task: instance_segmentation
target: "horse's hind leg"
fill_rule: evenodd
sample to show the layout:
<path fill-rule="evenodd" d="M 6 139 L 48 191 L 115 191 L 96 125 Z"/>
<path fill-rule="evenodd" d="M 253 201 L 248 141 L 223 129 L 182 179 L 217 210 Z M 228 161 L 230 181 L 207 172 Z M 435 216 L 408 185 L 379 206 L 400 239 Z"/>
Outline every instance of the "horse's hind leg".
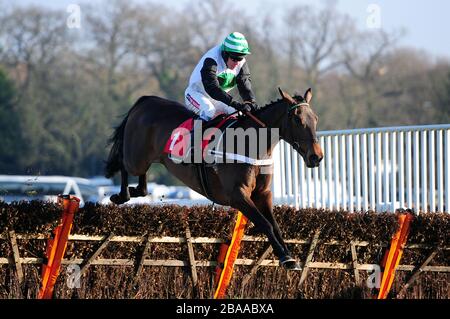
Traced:
<path fill-rule="evenodd" d="M 144 174 L 139 176 L 139 182 L 137 187 L 128 187 L 129 191 L 131 197 L 136 197 L 145 196 L 148 194 L 147 185 L 147 175 L 146 173 Z"/>
<path fill-rule="evenodd" d="M 130 195 L 128 187 L 128 172 L 124 169 L 122 167 L 121 172 L 121 190 L 119 194 L 115 194 L 110 197 L 111 202 L 118 205 L 126 202 L 130 199 Z"/>

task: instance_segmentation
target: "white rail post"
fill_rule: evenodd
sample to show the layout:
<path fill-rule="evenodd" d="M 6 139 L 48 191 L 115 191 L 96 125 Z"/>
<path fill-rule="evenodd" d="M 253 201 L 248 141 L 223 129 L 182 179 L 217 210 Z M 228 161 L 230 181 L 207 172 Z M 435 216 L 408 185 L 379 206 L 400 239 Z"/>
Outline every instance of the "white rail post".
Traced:
<path fill-rule="evenodd" d="M 444 193 L 443 184 L 443 155 L 442 151 L 443 149 L 442 130 L 438 130 L 437 133 L 437 187 L 438 205 L 438 209 L 437 207 L 438 212 L 443 212 L 444 204 L 443 197 Z"/>
<path fill-rule="evenodd" d="M 363 205 L 363 209 L 364 211 L 368 211 L 369 204 L 368 191 L 368 180 L 367 163 L 368 159 L 367 154 L 367 134 L 361 134 L 362 142 L 361 146 L 362 150 L 362 183 Z"/>
<path fill-rule="evenodd" d="M 414 190 L 415 188 L 414 195 L 414 203 L 416 214 L 418 214 L 421 209 L 420 202 L 420 169 L 419 156 L 420 158 L 419 145 L 420 141 L 419 140 L 419 132 L 417 131 L 415 132 L 414 133 L 414 153 L 413 151 L 414 157 Z"/>
<path fill-rule="evenodd" d="M 383 137 L 383 147 L 384 155 L 383 153 L 384 159 L 383 165 L 384 181 L 384 206 L 386 210 L 388 207 L 387 205 L 389 201 L 389 188 L 390 190 L 389 183 L 389 171 L 388 173 L 389 167 L 389 142 L 388 144 L 389 138 L 389 133 L 385 132 Z"/>
<path fill-rule="evenodd" d="M 305 165 L 303 160 L 301 156 L 298 153 L 297 157 L 299 165 L 299 191 L 300 193 L 299 204 L 301 208 L 306 208 L 305 194 L 306 190 L 305 185 Z"/>
<path fill-rule="evenodd" d="M 450 129 L 446 129 L 445 134 L 445 209 L 447 213 L 450 213 Z"/>
<path fill-rule="evenodd" d="M 429 169 L 430 167 L 429 175 L 430 185 L 429 189 L 430 203 L 430 212 L 436 212 L 436 208 L 435 187 L 435 135 L 435 131 L 430 129 L 429 134 L 429 148 L 430 146 L 429 155 Z"/>
<path fill-rule="evenodd" d="M 299 186 L 298 167 L 298 154 L 296 152 L 291 154 L 292 158 L 293 172 L 293 189 L 294 201 L 295 209 L 299 210 L 299 192 L 298 190 Z"/>
<path fill-rule="evenodd" d="M 382 177 L 381 173 L 382 169 L 381 152 L 381 133 L 376 133 L 376 201 L 379 205 L 383 202 L 382 197 Z M 374 208 L 377 210 L 377 207 Z"/>
<path fill-rule="evenodd" d="M 347 176 L 348 186 L 349 210 L 350 212 L 354 212 L 354 202 L 353 197 L 354 199 L 353 174 L 353 153 L 354 155 L 353 148 L 353 136 L 349 134 L 348 136 L 347 134 Z"/>
<path fill-rule="evenodd" d="M 315 208 L 319 208 L 320 206 L 319 195 L 318 197 L 319 191 L 319 169 L 320 168 L 316 167 L 314 168 L 313 169 L 314 190 L 314 206 Z"/>
<path fill-rule="evenodd" d="M 276 161 L 278 156 L 276 147 L 275 147 L 273 152 L 272 157 L 274 161 L 274 165 L 272 166 L 273 170 L 273 176 L 271 185 L 271 189 L 274 200 L 277 198 L 278 184 L 279 175 L 277 171 L 278 167 L 277 168 Z"/>
<path fill-rule="evenodd" d="M 333 139 L 334 149 L 334 195 L 336 211 L 340 209 L 340 205 L 339 198 L 340 200 L 339 187 L 339 166 L 338 157 L 339 153 L 338 142 L 338 137 L 336 134 Z"/>
<path fill-rule="evenodd" d="M 411 209 L 413 205 L 412 179 L 412 135 L 411 131 L 408 131 L 406 137 L 406 181 L 407 203 L 407 208 Z"/>
<path fill-rule="evenodd" d="M 355 208 L 357 212 L 361 211 L 361 182 L 360 171 L 361 173 L 360 164 L 360 142 L 359 135 L 355 133 L 354 138 L 354 160 L 355 168 L 354 166 L 355 172 L 355 197 L 356 203 Z"/>
<path fill-rule="evenodd" d="M 347 201 L 346 182 L 346 168 L 345 161 L 346 157 L 345 136 L 346 135 L 341 135 L 340 138 L 340 167 L 341 183 L 339 184 L 341 189 L 341 208 L 346 209 L 348 209 Z"/>
<path fill-rule="evenodd" d="M 331 140 L 331 136 L 327 136 L 327 147 L 326 154 L 325 154 L 327 162 L 326 173 L 328 188 L 327 186 L 328 194 L 328 203 L 327 205 L 330 210 L 333 210 L 333 200 L 332 179 L 332 159 Z"/>
<path fill-rule="evenodd" d="M 398 158 L 398 180 L 399 196 L 399 200 L 400 208 L 404 208 L 406 206 L 405 203 L 405 189 L 404 185 L 405 181 L 404 158 L 404 132 L 400 132 L 398 138 L 398 153 L 399 151 Z"/>
<path fill-rule="evenodd" d="M 325 208 L 326 206 L 325 196 L 326 192 L 326 187 L 325 180 L 326 182 L 325 171 L 325 166 L 329 164 L 323 159 L 322 162 L 323 162 L 321 166 L 320 164 L 320 176 L 321 182 L 320 188 L 321 200 L 321 208 Z M 325 137 L 323 136 L 320 137 L 320 141 L 321 149 L 324 150 L 325 150 Z"/>
<path fill-rule="evenodd" d="M 312 208 L 312 199 L 311 201 L 312 189 L 313 185 L 311 185 L 311 171 L 312 169 L 305 167 L 306 185 L 306 204 L 307 208 Z"/>
<path fill-rule="evenodd" d="M 422 189 L 421 187 L 422 195 L 422 208 L 424 212 L 428 212 L 427 195 L 427 189 L 428 191 L 427 182 L 427 133 L 425 130 L 421 132 L 421 157 Z"/>
<path fill-rule="evenodd" d="M 390 176 L 391 198 L 391 211 L 395 213 L 396 207 L 397 190 L 396 185 L 396 176 L 397 172 L 396 170 L 397 166 L 396 155 L 396 132 L 392 132 L 390 144 L 391 152 L 391 163 L 390 168 L 391 172 Z"/>
<path fill-rule="evenodd" d="M 374 142 L 374 134 L 370 132 L 369 137 L 369 187 L 370 203 L 370 207 L 374 212 L 376 209 L 375 186 L 375 163 L 374 159 L 375 155 Z"/>
<path fill-rule="evenodd" d="M 288 205 L 291 205 L 293 201 L 292 188 L 292 166 L 291 168 L 292 161 L 291 157 L 292 153 L 290 145 L 286 144 L 285 151 L 285 157 L 286 173 L 286 177 L 287 187 L 286 185 L 287 197 Z"/>
<path fill-rule="evenodd" d="M 285 180 L 284 176 L 286 176 L 285 167 L 285 154 L 284 150 L 285 146 L 286 143 L 284 141 L 280 141 L 279 145 L 280 149 L 280 163 L 279 161 L 280 168 L 280 172 L 282 177 L 281 182 L 281 197 L 280 199 L 283 204 L 287 204 L 286 195 L 286 183 L 285 185 L 286 180 Z"/>

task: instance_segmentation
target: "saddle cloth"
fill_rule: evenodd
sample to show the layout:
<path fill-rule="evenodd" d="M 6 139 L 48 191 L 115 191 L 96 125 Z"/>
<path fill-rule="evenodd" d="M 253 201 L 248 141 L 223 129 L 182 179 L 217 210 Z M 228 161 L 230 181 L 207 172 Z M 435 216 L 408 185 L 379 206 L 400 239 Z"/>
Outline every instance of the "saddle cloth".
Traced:
<path fill-rule="evenodd" d="M 192 136 L 194 127 L 194 118 L 191 118 L 181 123 L 176 129 L 174 129 L 165 146 L 164 151 L 169 157 L 173 161 L 177 163 L 182 162 L 191 151 Z M 201 141 L 203 159 L 205 157 L 205 153 L 207 146 L 211 141 L 212 136 L 219 130 L 224 129 L 237 121 L 236 116 L 230 115 L 221 120 L 214 126 L 208 128 L 208 135 L 204 136 L 202 131 L 202 143 Z"/>

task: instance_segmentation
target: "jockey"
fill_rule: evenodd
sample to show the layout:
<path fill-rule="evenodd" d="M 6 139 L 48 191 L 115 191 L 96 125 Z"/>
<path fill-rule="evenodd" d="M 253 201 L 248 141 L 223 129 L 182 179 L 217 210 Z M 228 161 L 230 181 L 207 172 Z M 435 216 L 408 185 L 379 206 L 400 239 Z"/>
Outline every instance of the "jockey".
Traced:
<path fill-rule="evenodd" d="M 238 32 L 233 32 L 226 37 L 222 43 L 212 48 L 203 55 L 190 77 L 189 84 L 185 92 L 185 103 L 187 108 L 195 113 L 204 121 L 208 121 L 220 114 L 229 114 L 237 111 L 251 111 L 258 108 L 251 86 L 250 72 L 245 57 L 250 54 L 248 43 L 244 36 Z M 240 102 L 234 99 L 228 92 L 237 86 L 241 99 L 247 103 Z"/>

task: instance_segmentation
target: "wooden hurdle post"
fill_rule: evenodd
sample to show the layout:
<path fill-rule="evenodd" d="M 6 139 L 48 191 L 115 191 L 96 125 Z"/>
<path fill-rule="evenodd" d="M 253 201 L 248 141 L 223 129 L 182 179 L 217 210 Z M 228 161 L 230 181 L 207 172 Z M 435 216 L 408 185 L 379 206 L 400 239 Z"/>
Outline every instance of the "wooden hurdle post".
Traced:
<path fill-rule="evenodd" d="M 58 277 L 62 259 L 66 250 L 68 238 L 72 227 L 75 212 L 78 210 L 80 201 L 77 197 L 70 195 L 58 195 L 58 203 L 62 204 L 63 208 L 62 218 L 60 223 L 53 232 L 54 236 L 47 241 L 46 256 L 46 261 L 43 265 L 41 287 L 38 295 L 38 299 L 51 299 L 53 295 L 54 286 Z"/>
<path fill-rule="evenodd" d="M 221 299 L 225 298 L 227 288 L 231 280 L 232 275 L 235 261 L 236 261 L 239 252 L 240 246 L 241 241 L 244 235 L 245 228 L 247 224 L 248 220 L 239 210 L 238 212 L 236 222 L 231 242 L 227 250 L 224 262 L 224 266 L 220 276 L 214 296 L 214 299 Z"/>
<path fill-rule="evenodd" d="M 406 213 L 408 214 L 399 214 L 399 228 L 392 238 L 391 245 L 382 263 L 385 269 L 384 268 L 382 279 L 378 296 L 378 299 L 386 299 L 394 280 L 395 272 L 399 265 L 403 252 L 404 247 L 406 243 L 409 232 L 411 222 L 414 218 L 412 214 Z"/>

